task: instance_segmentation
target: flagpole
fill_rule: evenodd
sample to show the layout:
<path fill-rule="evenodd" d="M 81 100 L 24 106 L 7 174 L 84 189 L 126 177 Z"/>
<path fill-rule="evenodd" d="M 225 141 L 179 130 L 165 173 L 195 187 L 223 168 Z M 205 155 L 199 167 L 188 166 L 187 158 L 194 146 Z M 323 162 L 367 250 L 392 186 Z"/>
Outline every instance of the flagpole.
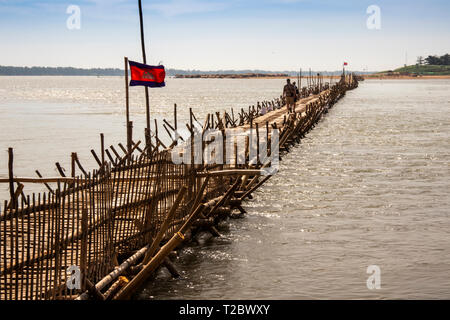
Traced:
<path fill-rule="evenodd" d="M 129 105 L 129 91 L 128 70 L 128 58 L 124 56 L 125 72 L 125 83 L 126 103 L 126 117 L 127 137 L 127 149 L 129 153 L 132 147 L 132 131 L 133 125 L 131 121 L 130 122 Z"/>
<path fill-rule="evenodd" d="M 128 76 L 128 58 L 126 57 L 124 57 L 125 83 L 126 104 L 126 121 L 127 125 L 130 119 L 129 116 L 129 95 Z"/>
<path fill-rule="evenodd" d="M 150 114 L 149 99 L 149 95 L 148 88 L 146 85 L 145 89 L 146 109 L 146 123 L 147 125 L 145 133 L 146 139 L 146 145 L 149 146 L 150 144 Z M 143 17 L 142 8 L 142 1 L 140 0 L 138 2 L 139 6 L 140 28 L 141 39 L 141 43 L 143 59 L 143 63 L 147 65 L 146 56 L 145 46 L 144 35 Z"/>

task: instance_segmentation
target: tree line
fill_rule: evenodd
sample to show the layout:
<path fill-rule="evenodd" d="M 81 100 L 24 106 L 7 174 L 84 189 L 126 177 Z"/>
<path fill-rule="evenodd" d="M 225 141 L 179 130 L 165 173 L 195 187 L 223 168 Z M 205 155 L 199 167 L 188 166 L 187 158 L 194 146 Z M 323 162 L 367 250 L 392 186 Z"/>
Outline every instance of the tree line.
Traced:
<path fill-rule="evenodd" d="M 86 69 L 70 67 L 26 67 L 4 66 L 0 66 L 0 76 L 124 76 L 124 70 L 116 68 L 96 68 Z M 235 74 L 239 75 L 252 73 L 265 74 L 281 73 L 291 76 L 297 76 L 299 71 L 277 71 L 255 70 L 224 70 L 208 71 L 192 70 L 170 69 L 166 69 L 166 76 L 185 75 L 203 75 L 207 74 L 211 75 L 230 74 Z M 339 75 L 343 72 L 339 70 L 340 71 L 321 71 L 320 74 L 325 76 L 332 75 Z M 307 76 L 310 72 L 303 70 L 302 75 Z M 355 72 L 359 74 L 366 74 L 371 72 Z M 311 71 L 311 74 L 317 74 L 319 71 Z"/>
<path fill-rule="evenodd" d="M 424 59 L 422 56 L 418 57 L 417 62 L 420 65 L 424 64 L 424 62 L 429 65 L 450 65 L 450 55 L 448 54 L 447 54 L 440 56 L 434 55 L 430 55 Z"/>
<path fill-rule="evenodd" d="M 0 66 L 0 75 L 15 76 L 39 76 L 43 75 L 54 76 L 114 76 L 123 75 L 124 70 L 110 68 L 106 69 L 95 68 L 89 69 L 85 69 L 69 67 L 22 67 L 4 66 Z"/>
<path fill-rule="evenodd" d="M 107 69 L 99 68 L 86 69 L 70 67 L 24 67 L 4 66 L 0 66 L 0 76 L 124 76 L 124 70 L 116 68 L 116 69 L 111 68 Z M 274 72 L 260 70 L 230 70 L 208 71 L 192 70 L 170 69 L 166 69 L 167 76 L 184 75 L 220 74 L 242 74 L 253 73 L 270 74 Z M 284 73 L 293 76 L 297 75 L 297 71 L 285 71 L 280 73 Z M 323 74 L 334 74 L 334 72 L 326 73 Z"/>

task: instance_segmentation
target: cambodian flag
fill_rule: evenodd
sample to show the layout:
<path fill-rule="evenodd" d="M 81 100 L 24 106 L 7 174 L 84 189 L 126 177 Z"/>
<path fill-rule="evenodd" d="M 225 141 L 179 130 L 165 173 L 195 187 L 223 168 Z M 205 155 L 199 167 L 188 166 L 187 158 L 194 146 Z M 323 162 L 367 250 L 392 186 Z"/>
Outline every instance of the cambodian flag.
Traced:
<path fill-rule="evenodd" d="M 130 86 L 136 86 L 159 87 L 165 87 L 165 69 L 163 65 L 156 66 L 152 66 L 139 63 L 133 61 L 129 61 L 130 68 L 131 72 L 131 77 Z"/>

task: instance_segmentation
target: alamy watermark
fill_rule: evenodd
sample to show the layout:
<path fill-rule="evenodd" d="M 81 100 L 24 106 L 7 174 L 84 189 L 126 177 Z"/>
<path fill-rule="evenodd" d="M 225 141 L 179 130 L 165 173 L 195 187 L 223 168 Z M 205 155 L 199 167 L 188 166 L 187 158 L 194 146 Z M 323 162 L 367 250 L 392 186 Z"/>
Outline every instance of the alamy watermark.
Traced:
<path fill-rule="evenodd" d="M 381 270 L 379 266 L 375 265 L 371 265 L 367 267 L 366 273 L 371 275 L 367 278 L 366 285 L 369 290 L 380 289 L 381 289 Z"/>
<path fill-rule="evenodd" d="M 67 275 L 68 277 L 66 283 L 68 289 L 71 290 L 77 289 L 77 290 L 81 289 L 81 272 L 80 267 L 76 266 L 77 265 L 72 265 L 67 268 Z"/>
<path fill-rule="evenodd" d="M 377 5 L 369 5 L 371 6 L 367 7 L 366 13 L 370 15 L 369 16 L 366 21 L 366 25 L 369 30 L 380 30 L 381 28 L 381 10 L 379 6 Z"/>
<path fill-rule="evenodd" d="M 77 5 L 69 5 L 66 10 L 66 13 L 70 15 L 67 19 L 66 22 L 67 29 L 72 30 L 77 30 L 81 29 L 81 10 L 79 6 Z"/>

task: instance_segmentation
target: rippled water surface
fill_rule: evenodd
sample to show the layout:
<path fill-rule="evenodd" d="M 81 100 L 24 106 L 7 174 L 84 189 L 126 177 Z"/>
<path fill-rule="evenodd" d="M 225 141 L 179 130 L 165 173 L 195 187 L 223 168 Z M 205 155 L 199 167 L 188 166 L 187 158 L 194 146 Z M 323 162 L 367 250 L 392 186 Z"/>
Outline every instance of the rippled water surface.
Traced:
<path fill-rule="evenodd" d="M 163 270 L 154 281 L 147 284 L 137 298 L 146 299 L 274 298 L 279 299 L 327 298 L 360 299 L 419 298 L 450 299 L 450 80 L 363 81 L 358 89 L 348 93 L 300 143 L 284 156 L 279 172 L 254 194 L 254 199 L 245 203 L 248 213 L 243 219 L 231 220 L 221 228 L 222 238 L 201 240 L 202 245 L 193 244 L 181 252 L 176 264 L 183 273 L 182 279 L 171 280 Z M 51 175 L 53 162 L 68 159 L 71 151 L 80 151 L 87 163 L 91 145 L 98 140 L 97 134 L 104 131 L 110 143 L 122 141 L 124 127 L 122 79 L 62 78 L 53 77 L 45 80 L 53 89 L 42 89 L 42 79 L 25 78 L 28 84 L 9 78 L 0 78 L 0 147 L 14 146 L 18 155 L 18 172 L 29 175 L 37 168 L 44 167 Z M 283 80 L 175 80 L 165 89 L 152 92 L 155 116 L 171 118 L 172 103 L 178 103 L 180 108 L 191 107 L 200 115 L 208 111 L 245 107 L 259 100 L 278 96 Z M 366 269 L 371 264 L 381 268 L 381 290 L 368 290 Z M 133 98 L 133 116 L 137 126 L 143 127 L 144 113 L 138 102 L 142 96 Z M 0 173 L 5 174 L 7 156 L 4 152 Z M 188 113 L 183 110 L 181 118 L 186 119 Z M 32 160 L 24 157 L 32 152 Z"/>

